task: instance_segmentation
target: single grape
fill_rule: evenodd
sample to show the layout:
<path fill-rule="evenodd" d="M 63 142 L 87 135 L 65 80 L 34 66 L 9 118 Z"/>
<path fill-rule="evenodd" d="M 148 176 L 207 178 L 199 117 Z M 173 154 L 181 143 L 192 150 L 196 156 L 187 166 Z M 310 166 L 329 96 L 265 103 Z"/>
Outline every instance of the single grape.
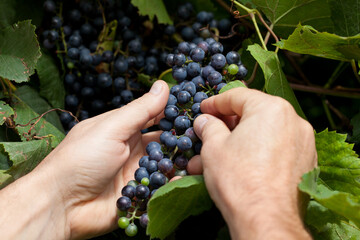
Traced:
<path fill-rule="evenodd" d="M 237 65 L 239 66 L 239 70 L 237 74 L 236 73 L 236 78 L 240 80 L 241 79 L 245 79 L 243 78 L 247 75 L 248 71 L 245 67 L 244 65 L 240 64 L 241 65 Z"/>
<path fill-rule="evenodd" d="M 219 42 L 215 42 L 211 44 L 209 48 L 209 51 L 211 55 L 217 54 L 218 53 L 222 53 L 224 49 L 222 44 Z"/>
<path fill-rule="evenodd" d="M 186 129 L 190 127 L 191 123 L 191 122 L 187 116 L 178 116 L 174 121 L 174 125 L 176 129 L 180 132 L 184 132 Z"/>
<path fill-rule="evenodd" d="M 195 62 L 199 62 L 203 61 L 205 57 L 205 53 L 204 50 L 198 47 L 197 47 L 193 49 L 192 49 L 190 53 L 190 58 Z"/>
<path fill-rule="evenodd" d="M 189 55 L 191 48 L 190 50 L 190 46 L 188 42 L 181 42 L 180 44 L 179 42 L 178 49 L 179 53 L 181 53 L 185 55 Z"/>
<path fill-rule="evenodd" d="M 127 211 L 131 206 L 131 199 L 129 197 L 123 196 L 119 198 L 116 203 L 118 209 L 122 211 Z"/>
<path fill-rule="evenodd" d="M 194 96 L 196 93 L 196 87 L 194 83 L 192 82 L 187 82 L 183 85 L 182 90 L 183 91 L 188 91 L 186 92 L 190 93 L 191 96 Z"/>
<path fill-rule="evenodd" d="M 228 67 L 228 72 L 232 75 L 236 75 L 238 72 L 239 71 L 239 67 L 235 64 L 230 64 Z"/>
<path fill-rule="evenodd" d="M 135 187 L 130 185 L 127 185 L 123 187 L 121 192 L 123 196 L 125 196 L 131 199 L 135 196 Z"/>
<path fill-rule="evenodd" d="M 203 92 L 197 92 L 194 97 L 193 100 L 194 103 L 200 103 L 204 100 L 208 98 L 207 94 Z"/>
<path fill-rule="evenodd" d="M 173 120 L 179 115 L 179 111 L 178 107 L 177 107 L 174 105 L 170 105 L 166 106 L 166 107 L 164 111 L 165 118 L 167 118 L 169 120 Z"/>
<path fill-rule="evenodd" d="M 76 108 L 78 106 L 79 102 L 78 98 L 74 95 L 67 95 L 65 99 L 65 101 L 66 105 L 70 108 Z"/>
<path fill-rule="evenodd" d="M 188 159 L 185 156 L 181 155 L 177 157 L 176 157 L 174 162 L 176 167 L 181 170 L 186 169 L 188 163 Z"/>
<path fill-rule="evenodd" d="M 103 52 L 102 55 L 102 61 L 107 63 L 111 63 L 111 61 L 112 61 L 114 57 L 114 53 L 110 50 L 107 50 Z"/>
<path fill-rule="evenodd" d="M 166 58 L 166 64 L 171 67 L 174 66 L 174 54 L 168 54 Z"/>
<path fill-rule="evenodd" d="M 129 218 L 128 218 L 124 216 L 125 217 L 120 217 L 118 220 L 118 226 L 122 229 L 124 229 L 128 227 L 130 223 Z"/>
<path fill-rule="evenodd" d="M 158 168 L 157 161 L 155 160 L 150 160 L 147 165 L 146 168 L 149 174 L 150 174 L 158 170 Z"/>
<path fill-rule="evenodd" d="M 159 172 L 155 172 L 150 175 L 150 186 L 152 186 L 154 188 L 158 188 L 164 185 L 165 184 L 167 179 L 164 174 L 163 174 Z"/>
<path fill-rule="evenodd" d="M 176 105 L 177 101 L 177 99 L 173 94 L 169 94 L 168 103 L 167 101 L 167 106 L 172 105 Z"/>
<path fill-rule="evenodd" d="M 194 62 L 190 62 L 187 66 L 187 76 L 190 76 L 188 77 L 193 78 L 200 75 L 201 71 L 201 68 L 199 63 Z"/>
<path fill-rule="evenodd" d="M 148 215 L 147 213 L 143 213 L 140 217 L 139 221 L 141 226 L 144 228 L 146 228 L 148 224 L 149 218 L 148 219 Z"/>
<path fill-rule="evenodd" d="M 181 67 L 184 63 L 185 65 L 186 59 L 186 58 L 184 54 L 182 53 L 177 53 L 179 54 L 174 55 L 174 63 L 175 65 Z"/>
<path fill-rule="evenodd" d="M 131 40 L 128 44 L 128 48 L 131 53 L 140 53 L 142 49 L 142 45 L 139 39 L 133 39 L 135 40 Z"/>
<path fill-rule="evenodd" d="M 141 180 L 141 184 L 145 186 L 148 186 L 150 182 L 149 178 L 144 178 Z"/>
<path fill-rule="evenodd" d="M 124 102 L 124 103 L 128 103 L 132 101 L 134 99 L 133 94 L 130 90 L 122 90 L 120 94 L 120 95 L 122 98 Z"/>
<path fill-rule="evenodd" d="M 135 196 L 139 199 L 143 199 L 147 198 L 150 194 L 150 191 L 148 187 L 141 184 L 136 187 L 136 189 Z"/>
<path fill-rule="evenodd" d="M 217 72 L 219 71 L 215 71 L 211 73 L 207 78 L 208 82 L 209 82 L 210 86 L 214 86 L 222 82 L 222 77 L 221 73 Z"/>
<path fill-rule="evenodd" d="M 70 59 L 76 60 L 80 57 L 79 56 L 80 53 L 78 48 L 69 48 L 67 54 Z"/>
<path fill-rule="evenodd" d="M 180 33 L 183 39 L 187 41 L 191 41 L 195 36 L 195 34 L 194 30 L 190 27 L 184 27 L 181 31 L 181 33 Z"/>
<path fill-rule="evenodd" d="M 193 127 L 189 127 L 191 128 L 186 129 L 185 134 L 185 136 L 189 137 L 192 141 L 193 142 L 195 142 L 199 140 L 195 132 Z"/>
<path fill-rule="evenodd" d="M 148 155 L 149 154 L 151 150 L 155 149 L 160 150 L 161 150 L 161 145 L 157 142 L 153 141 L 149 143 L 148 143 L 146 147 L 146 151 Z"/>
<path fill-rule="evenodd" d="M 164 131 L 170 131 L 173 127 L 173 123 L 170 121 L 164 118 L 160 120 L 159 124 L 159 128 Z"/>
<path fill-rule="evenodd" d="M 163 157 L 164 156 L 162 151 L 158 149 L 152 149 L 149 153 L 149 160 L 156 160 L 157 162 L 161 160 Z"/>
<path fill-rule="evenodd" d="M 138 231 L 138 230 L 137 226 L 133 223 L 131 223 L 125 228 L 125 232 L 127 236 L 132 237 L 136 235 Z"/>
<path fill-rule="evenodd" d="M 149 174 L 147 170 L 145 169 L 147 168 L 142 167 L 138 168 L 135 172 L 134 177 L 136 181 L 140 183 L 142 178 L 146 177 L 149 178 Z"/>
<path fill-rule="evenodd" d="M 144 156 L 140 158 L 139 163 L 139 167 L 145 167 L 146 168 L 149 162 L 149 157 L 148 156 Z"/>
<path fill-rule="evenodd" d="M 111 86 L 112 84 L 112 78 L 110 74 L 106 73 L 100 73 L 97 78 L 97 85 L 102 88 L 106 88 Z"/>
<path fill-rule="evenodd" d="M 191 108 L 191 109 L 193 113 L 193 115 L 195 115 L 199 113 L 201 113 L 200 107 L 200 103 L 194 103 Z"/>
<path fill-rule="evenodd" d="M 158 167 L 159 171 L 165 174 L 166 174 L 172 171 L 173 168 L 173 164 L 171 160 L 167 158 L 165 158 L 161 159 L 158 163 Z"/>
<path fill-rule="evenodd" d="M 240 60 L 240 54 L 238 52 L 234 51 L 231 51 L 227 53 L 226 56 L 226 60 L 228 64 L 237 64 L 241 63 Z"/>
<path fill-rule="evenodd" d="M 177 146 L 181 151 L 185 151 L 189 150 L 192 146 L 192 142 L 190 138 L 185 136 L 181 137 L 180 137 L 177 142 Z"/>
<path fill-rule="evenodd" d="M 62 21 L 60 17 L 56 16 L 54 16 L 53 18 L 52 16 L 51 22 L 51 26 L 54 28 L 59 29 L 62 25 Z"/>
<path fill-rule="evenodd" d="M 174 79 L 178 81 L 179 82 L 181 82 L 185 80 L 187 76 L 187 72 L 185 67 L 173 67 L 172 75 Z"/>
<path fill-rule="evenodd" d="M 189 92 L 185 91 L 180 91 L 177 95 L 177 99 L 178 103 L 183 104 L 184 104 L 188 103 L 191 99 L 191 94 Z"/>
<path fill-rule="evenodd" d="M 224 55 L 220 53 L 218 53 L 214 54 L 211 58 L 211 66 L 215 68 L 216 69 L 222 69 L 226 64 L 226 59 Z"/>

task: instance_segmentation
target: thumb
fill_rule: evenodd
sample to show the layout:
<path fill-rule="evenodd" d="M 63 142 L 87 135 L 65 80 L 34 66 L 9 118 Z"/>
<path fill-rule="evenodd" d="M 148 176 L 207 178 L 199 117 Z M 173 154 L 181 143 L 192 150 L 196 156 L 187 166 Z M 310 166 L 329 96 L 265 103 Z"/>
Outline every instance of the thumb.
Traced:
<path fill-rule="evenodd" d="M 127 138 L 139 131 L 144 127 L 146 123 L 160 114 L 164 109 L 166 105 L 168 100 L 169 92 L 168 86 L 163 80 L 157 80 L 152 86 L 149 92 L 116 111 L 108 118 L 115 129 L 113 130 L 119 133 L 123 136 Z"/>
<path fill-rule="evenodd" d="M 194 125 L 194 129 L 197 135 L 203 142 L 204 146 L 208 145 L 209 146 L 217 146 L 221 145 L 221 143 L 225 141 L 225 140 L 231 133 L 231 132 L 225 123 L 221 120 L 216 117 L 213 116 L 208 114 L 202 114 L 195 119 Z"/>

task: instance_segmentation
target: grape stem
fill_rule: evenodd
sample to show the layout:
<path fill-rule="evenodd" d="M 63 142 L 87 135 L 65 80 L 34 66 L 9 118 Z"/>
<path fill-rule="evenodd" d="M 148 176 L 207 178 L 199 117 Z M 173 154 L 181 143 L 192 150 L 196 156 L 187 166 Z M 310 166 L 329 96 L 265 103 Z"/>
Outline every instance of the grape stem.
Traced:
<path fill-rule="evenodd" d="M 358 73 L 357 66 L 356 68 L 356 63 L 354 59 L 351 60 L 351 65 L 355 76 L 358 81 L 359 83 L 360 81 L 360 77 Z"/>
<path fill-rule="evenodd" d="M 172 72 L 172 68 L 171 68 L 169 69 L 168 69 L 162 72 L 159 77 L 158 79 L 160 80 L 164 80 L 162 78 L 168 73 Z"/>

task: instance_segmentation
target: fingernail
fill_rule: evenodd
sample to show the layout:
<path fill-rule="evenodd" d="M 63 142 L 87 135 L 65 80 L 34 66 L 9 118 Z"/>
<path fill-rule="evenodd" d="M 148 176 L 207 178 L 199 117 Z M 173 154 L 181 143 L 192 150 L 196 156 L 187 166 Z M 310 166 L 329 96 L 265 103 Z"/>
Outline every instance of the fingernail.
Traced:
<path fill-rule="evenodd" d="M 161 92 L 162 88 L 162 84 L 158 81 L 154 83 L 151 88 L 149 92 L 152 94 L 157 95 Z"/>
<path fill-rule="evenodd" d="M 196 123 L 198 127 L 197 128 L 201 133 L 204 126 L 208 120 L 208 118 L 204 116 L 199 116 L 198 118 L 197 116 Z"/>

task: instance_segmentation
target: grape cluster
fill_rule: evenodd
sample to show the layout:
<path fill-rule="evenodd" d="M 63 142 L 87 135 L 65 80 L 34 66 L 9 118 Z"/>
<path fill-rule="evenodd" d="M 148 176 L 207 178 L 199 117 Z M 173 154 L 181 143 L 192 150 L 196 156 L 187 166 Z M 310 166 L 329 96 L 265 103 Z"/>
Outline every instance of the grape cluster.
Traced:
<path fill-rule="evenodd" d="M 147 155 L 140 158 L 139 166 L 134 175 L 135 180 L 130 181 L 122 190 L 122 196 L 116 201 L 119 212 L 118 226 L 124 228 L 127 235 L 132 236 L 136 234 L 137 228 L 134 219 L 139 219 L 141 226 L 146 227 L 149 220 L 146 210 L 147 203 L 156 190 L 167 183 L 173 176 L 184 176 L 188 174 L 186 170 L 189 160 L 196 154 L 200 154 L 202 143 L 196 135 L 193 128 L 193 121 L 201 114 L 200 103 L 210 96 L 215 95 L 230 81 L 237 79 L 243 79 L 247 73 L 247 69 L 242 65 L 239 52 L 231 51 L 224 55 L 222 44 L 211 38 L 207 38 L 196 45 L 186 42 L 181 42 L 176 49 L 174 54 L 168 54 L 166 61 L 172 69 L 173 78 L 177 80 L 178 84 L 171 87 L 168 101 L 164 111 L 165 117 L 159 121 L 159 127 L 162 131 L 159 142 L 150 142 L 146 147 Z"/>
<path fill-rule="evenodd" d="M 175 47 L 181 39 L 191 42 L 189 46 L 194 46 L 211 35 L 209 29 L 204 27 L 218 28 L 220 32 L 227 34 L 230 30 L 232 22 L 228 19 L 215 20 L 212 13 L 202 11 L 196 14 L 191 3 L 180 5 L 174 20 L 176 25 L 167 25 L 150 22 L 147 17 L 139 16 L 136 8 L 127 0 L 118 1 L 114 0 L 99 1 L 100 5 L 94 1 L 65 1 L 45 0 L 44 5 L 45 16 L 41 34 L 43 46 L 51 51 L 56 52 L 62 63 L 62 67 L 64 71 L 64 83 L 67 93 L 65 100 L 66 109 L 69 110 L 81 120 L 83 120 L 114 108 L 118 108 L 139 97 L 148 89 L 149 82 L 142 84 L 138 78 L 139 74 L 145 74 L 155 79 L 163 71 L 167 68 L 166 58 L 169 53 L 167 50 Z M 65 129 L 69 130 L 77 123 L 68 113 L 62 112 L 60 118 Z M 111 24 L 117 22 L 117 27 L 111 28 Z"/>

